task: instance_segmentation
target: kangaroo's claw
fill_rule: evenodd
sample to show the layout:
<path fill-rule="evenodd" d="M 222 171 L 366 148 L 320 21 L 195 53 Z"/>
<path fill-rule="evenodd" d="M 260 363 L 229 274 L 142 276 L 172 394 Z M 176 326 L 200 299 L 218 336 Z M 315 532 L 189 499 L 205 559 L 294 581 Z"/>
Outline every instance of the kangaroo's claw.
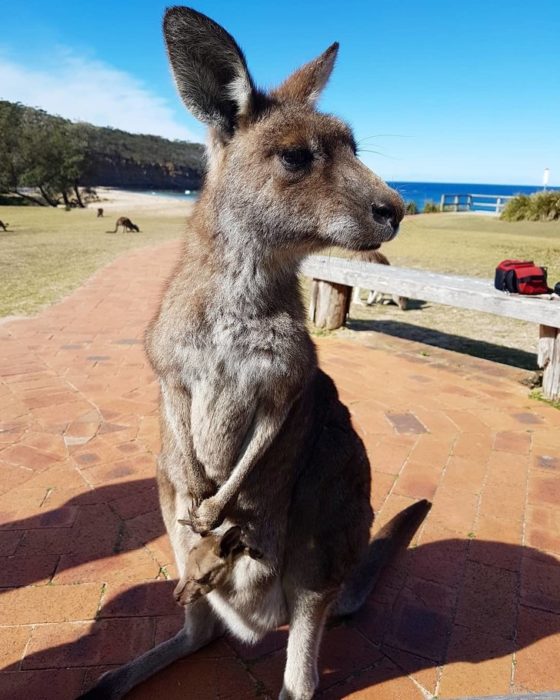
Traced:
<path fill-rule="evenodd" d="M 190 509 L 186 518 L 179 520 L 180 524 L 189 526 L 194 532 L 203 536 L 207 534 L 217 526 L 219 525 L 222 519 L 221 514 L 222 509 L 220 504 L 215 498 L 211 497 L 203 501 L 197 506 Z"/>

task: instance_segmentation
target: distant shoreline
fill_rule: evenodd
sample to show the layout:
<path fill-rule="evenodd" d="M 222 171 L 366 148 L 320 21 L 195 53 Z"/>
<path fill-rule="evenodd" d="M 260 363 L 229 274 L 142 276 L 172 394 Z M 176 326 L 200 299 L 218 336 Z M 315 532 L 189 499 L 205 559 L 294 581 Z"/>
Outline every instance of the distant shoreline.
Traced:
<path fill-rule="evenodd" d="M 190 211 L 191 206 L 197 199 L 199 194 L 197 190 L 180 191 L 168 189 L 122 188 L 95 186 L 93 187 L 100 199 L 89 203 L 89 208 L 101 207 L 108 211 L 118 211 L 124 214 L 126 209 L 146 209 L 162 211 L 162 213 Z M 473 183 L 452 183 L 401 181 L 388 181 L 389 185 L 397 190 L 406 202 L 414 202 L 419 212 L 424 210 L 426 202 L 433 202 L 438 205 L 443 194 L 452 195 L 474 194 L 508 196 L 519 194 L 532 194 L 543 190 L 543 186 L 519 185 L 504 185 Z M 550 191 L 560 191 L 560 187 L 546 187 Z"/>

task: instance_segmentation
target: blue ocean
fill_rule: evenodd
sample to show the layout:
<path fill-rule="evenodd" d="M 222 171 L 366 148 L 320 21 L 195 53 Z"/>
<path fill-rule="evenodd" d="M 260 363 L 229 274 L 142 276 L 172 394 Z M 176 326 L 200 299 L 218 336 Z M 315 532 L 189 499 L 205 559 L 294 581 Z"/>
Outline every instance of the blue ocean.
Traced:
<path fill-rule="evenodd" d="M 458 182 L 394 182 L 388 181 L 389 185 L 398 191 L 405 202 L 414 202 L 419 213 L 423 211 L 426 202 L 432 202 L 439 205 L 442 195 L 459 195 L 461 203 L 465 201 L 466 195 L 480 195 L 473 202 L 472 211 L 488 211 L 488 205 L 484 207 L 484 202 L 495 201 L 488 199 L 484 199 L 484 195 L 493 195 L 509 197 L 519 194 L 533 194 L 537 192 L 542 192 L 543 188 L 536 185 L 487 185 L 478 183 Z M 174 199 L 196 199 L 199 193 L 195 191 L 178 192 L 171 190 L 160 190 L 154 191 L 142 190 L 142 194 L 152 194 L 161 197 L 170 197 Z M 548 187 L 549 190 L 560 190 L 560 187 Z"/>
<path fill-rule="evenodd" d="M 483 195 L 514 196 L 518 194 L 531 194 L 542 190 L 543 188 L 538 186 L 518 185 L 505 185 L 469 183 L 401 182 L 389 182 L 388 184 L 399 192 L 406 202 L 415 201 L 419 213 L 423 210 L 426 202 L 433 202 L 439 205 L 442 195 Z M 473 209 L 481 211 L 485 208 L 479 206 L 475 203 Z M 560 188 L 547 188 L 551 190 Z"/>
<path fill-rule="evenodd" d="M 396 181 L 387 183 L 398 191 L 406 202 L 414 201 L 419 212 L 423 210 L 426 202 L 433 202 L 439 205 L 442 195 L 465 195 L 470 194 L 512 196 L 519 194 L 531 194 L 542 190 L 542 187 L 526 185 L 505 185 L 470 183 L 446 183 L 424 182 L 411 182 Z M 196 191 L 186 193 L 173 191 L 161 191 L 145 192 L 156 195 L 184 199 L 194 199 L 198 196 Z M 475 202 L 474 210 L 483 210 L 483 207 L 478 207 Z M 560 188 L 547 188 L 556 190 Z"/>

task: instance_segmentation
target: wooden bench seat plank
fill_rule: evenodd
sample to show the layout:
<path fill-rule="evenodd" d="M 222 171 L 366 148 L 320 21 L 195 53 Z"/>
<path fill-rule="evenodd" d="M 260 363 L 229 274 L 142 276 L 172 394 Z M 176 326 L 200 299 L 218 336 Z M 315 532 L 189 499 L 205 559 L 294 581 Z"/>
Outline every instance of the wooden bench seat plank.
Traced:
<path fill-rule="evenodd" d="M 386 293 L 509 317 L 551 327 L 560 328 L 560 300 L 551 300 L 519 295 L 510 295 L 495 289 L 491 280 L 436 273 L 422 270 L 390 266 L 325 256 L 310 256 L 304 260 L 301 270 L 303 274 L 312 278 L 349 286 L 366 288 Z"/>

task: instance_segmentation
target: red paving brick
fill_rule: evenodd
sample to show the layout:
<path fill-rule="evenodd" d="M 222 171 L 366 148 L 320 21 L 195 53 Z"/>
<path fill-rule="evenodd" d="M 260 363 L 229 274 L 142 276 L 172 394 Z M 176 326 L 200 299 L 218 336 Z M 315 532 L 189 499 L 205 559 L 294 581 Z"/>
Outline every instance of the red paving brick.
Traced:
<path fill-rule="evenodd" d="M 22 666 L 25 670 L 44 668 L 76 667 L 124 663 L 151 648 L 153 642 L 155 619 L 146 617 L 98 620 L 92 625 L 91 621 L 40 625 L 34 629 Z"/>
<path fill-rule="evenodd" d="M 560 688 L 560 665 L 557 661 L 560 657 L 560 631 L 559 616 L 550 613 L 521 606 L 519 612 L 516 660 L 514 681 L 516 692 L 529 691 L 543 691 Z"/>
<path fill-rule="evenodd" d="M 55 669 L 11 672 L 0 672 L 0 697 L 7 700 L 48 700 L 56 698 L 76 698 L 84 684 L 84 669 L 75 669 L 57 668 Z"/>
<path fill-rule="evenodd" d="M 448 698 L 474 696 L 484 696 L 499 693 L 503 695 L 509 693 L 513 659 L 513 641 L 493 634 L 486 631 L 474 630 L 456 625 L 452 631 L 447 654 L 447 663 L 439 689 L 441 697 Z M 468 662 L 461 659 L 465 656 L 469 657 Z"/>
<path fill-rule="evenodd" d="M 380 525 L 418 498 L 429 497 L 434 506 L 410 549 L 396 557 L 358 617 L 327 632 L 321 657 L 321 697 L 388 700 L 559 690 L 560 616 L 560 411 L 528 399 L 516 370 L 430 347 L 429 357 L 418 343 L 365 332 L 351 342 L 343 337 L 318 339 L 319 361 L 334 378 L 372 459 L 372 499 Z M 33 318 L 0 324 L 0 659 L 0 697 L 70 700 L 103 672 L 176 633 L 183 615 L 172 599 L 174 564 L 157 505 L 154 470 L 159 444 L 157 386 L 143 352 L 142 336 L 180 247 L 175 243 L 127 254 L 99 272 L 71 296 Z M 251 648 L 226 637 L 136 688 L 130 698 L 243 698 L 273 697 L 281 685 L 287 632 L 283 628 Z"/>

